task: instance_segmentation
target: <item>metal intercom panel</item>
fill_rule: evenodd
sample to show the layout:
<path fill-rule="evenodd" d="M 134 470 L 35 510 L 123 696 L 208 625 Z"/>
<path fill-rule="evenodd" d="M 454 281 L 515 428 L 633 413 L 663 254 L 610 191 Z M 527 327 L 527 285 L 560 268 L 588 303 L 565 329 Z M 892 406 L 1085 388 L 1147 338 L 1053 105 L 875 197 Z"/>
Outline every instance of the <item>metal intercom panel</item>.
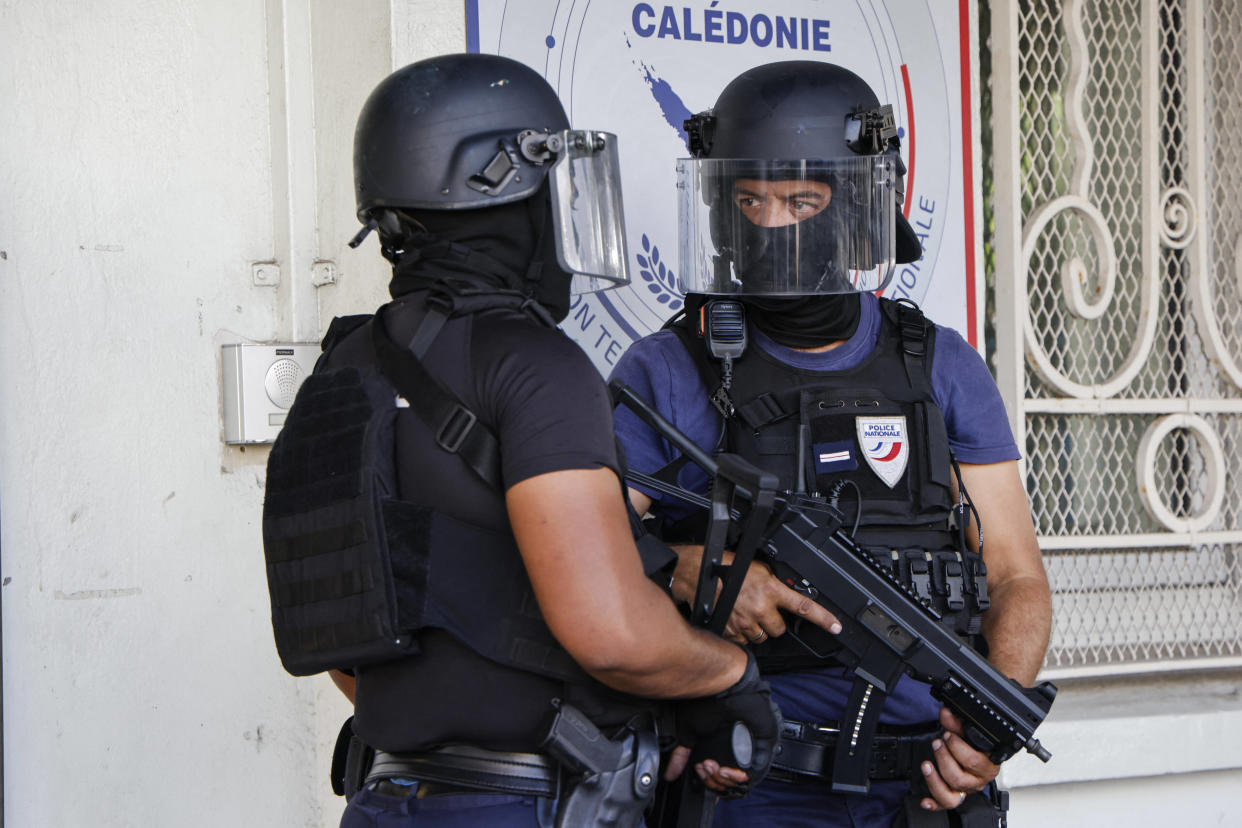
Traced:
<path fill-rule="evenodd" d="M 302 382 L 312 371 L 320 352 L 319 343 L 278 343 L 274 344 L 232 344 L 222 346 L 222 370 L 224 437 L 226 443 L 233 444 L 271 443 L 283 425 L 289 409 Z"/>

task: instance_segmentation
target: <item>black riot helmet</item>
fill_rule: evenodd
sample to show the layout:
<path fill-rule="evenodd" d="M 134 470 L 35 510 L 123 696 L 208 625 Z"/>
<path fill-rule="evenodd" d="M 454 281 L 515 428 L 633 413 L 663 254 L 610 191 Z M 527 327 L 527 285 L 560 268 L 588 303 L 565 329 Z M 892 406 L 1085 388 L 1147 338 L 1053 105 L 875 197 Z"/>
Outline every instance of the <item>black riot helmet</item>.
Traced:
<path fill-rule="evenodd" d="M 513 143 L 522 132 L 551 133 L 569 129 L 568 119 L 555 92 L 538 73 L 517 61 L 490 54 L 452 54 L 417 62 L 395 72 L 377 86 L 362 108 L 355 135 L 354 170 L 358 217 L 365 223 L 376 208 L 390 207 L 441 210 L 476 209 L 524 199 L 537 192 L 550 167 L 525 158 Z"/>
<path fill-rule="evenodd" d="M 682 201 L 682 288 L 685 292 L 784 295 L 827 294 L 880 289 L 891 276 L 894 263 L 915 261 L 923 254 L 919 240 L 901 213 L 905 173 L 892 106 L 882 105 L 867 83 L 848 69 L 817 61 L 785 61 L 758 66 L 739 75 L 722 91 L 714 107 L 685 121 L 692 158 L 678 162 Z"/>
<path fill-rule="evenodd" d="M 514 211 L 498 208 L 527 201 L 529 211 L 548 212 L 548 239 L 555 237 L 557 262 L 566 273 L 589 277 L 575 285 L 576 289 L 598 290 L 628 281 L 623 232 L 616 136 L 603 132 L 572 129 L 555 91 L 537 72 L 515 60 L 495 55 L 462 53 L 428 58 L 395 71 L 376 87 L 361 108 L 354 139 L 354 171 L 358 218 L 366 226 L 351 244 L 356 246 L 370 230 L 379 230 L 382 237 L 407 239 L 407 226 L 443 228 L 469 224 L 486 225 L 482 216 L 464 212 L 488 210 L 503 218 Z"/>

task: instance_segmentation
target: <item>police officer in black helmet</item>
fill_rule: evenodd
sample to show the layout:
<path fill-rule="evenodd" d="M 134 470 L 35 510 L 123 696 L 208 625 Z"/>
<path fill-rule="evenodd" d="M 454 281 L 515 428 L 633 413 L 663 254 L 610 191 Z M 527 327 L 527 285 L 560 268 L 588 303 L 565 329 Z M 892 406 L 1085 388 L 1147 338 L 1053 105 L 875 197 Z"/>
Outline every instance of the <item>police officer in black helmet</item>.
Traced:
<path fill-rule="evenodd" d="M 832 64 L 794 60 L 755 67 L 730 82 L 711 109 L 686 122 L 692 158 L 679 161 L 681 272 L 687 313 L 629 348 L 613 373 L 704 449 L 733 452 L 778 475 L 783 488 L 829 501 L 844 513 L 861 547 L 936 605 L 955 632 L 986 651 L 1000 670 L 1030 685 L 1041 663 L 1050 627 L 1050 597 L 1002 400 L 982 360 L 956 332 L 928 321 L 915 307 L 877 298 L 897 264 L 922 257 L 919 240 L 901 214 L 905 186 L 894 114 L 856 74 Z M 989 786 L 999 768 L 965 742 L 960 722 L 930 696 L 928 687 L 905 677 L 885 696 L 832 661 L 832 635 L 841 629 L 829 612 L 776 579 L 762 563 L 752 563 L 725 632 L 756 654 L 784 716 L 781 747 L 769 778 L 746 798 L 717 807 L 716 826 L 997 826 L 1001 797 Z M 680 554 L 673 594 L 688 601 L 697 583 L 704 528 L 702 513 L 653 488 L 630 484 L 636 511 L 650 511 Z M 625 408 L 616 410 L 617 429 L 632 469 L 705 492 L 708 478 Z M 852 750 L 838 768 L 836 745 L 878 710 L 879 733 L 867 758 Z"/>
<path fill-rule="evenodd" d="M 390 301 L 368 322 L 334 321 L 316 375 L 391 359 L 392 342 L 422 379 L 394 400 L 397 497 L 385 501 L 383 516 L 398 609 L 418 620 L 398 656 L 341 664 L 333 679 L 356 704 L 346 788 L 353 788 L 342 826 L 638 825 L 658 772 L 654 699 L 673 700 L 685 724 L 678 735 L 686 745 L 742 723 L 752 738 L 751 772 L 733 769 L 721 787 L 762 778 L 777 733 L 778 715 L 751 657 L 739 646 L 688 627 L 663 589 L 659 547 L 640 555 L 630 530 L 606 387 L 584 353 L 554 326 L 567 312 L 572 290 L 598 290 L 627 281 L 614 135 L 571 129 L 554 91 L 535 71 L 507 58 L 463 53 L 424 60 L 392 73 L 368 97 L 357 124 L 354 160 L 361 242 L 372 231 L 393 268 Z M 268 506 L 281 504 L 269 465 Z M 331 544 L 332 532 L 317 532 L 317 542 Z"/>

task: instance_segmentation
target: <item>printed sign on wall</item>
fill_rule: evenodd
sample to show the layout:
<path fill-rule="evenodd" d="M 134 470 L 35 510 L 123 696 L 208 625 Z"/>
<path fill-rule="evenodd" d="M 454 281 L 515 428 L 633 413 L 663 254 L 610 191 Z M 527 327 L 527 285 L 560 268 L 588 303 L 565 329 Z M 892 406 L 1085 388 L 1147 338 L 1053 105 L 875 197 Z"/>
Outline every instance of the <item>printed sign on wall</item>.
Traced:
<path fill-rule="evenodd" d="M 709 109 L 728 81 L 752 66 L 783 60 L 820 60 L 843 65 L 861 76 L 896 111 L 908 175 L 904 212 L 925 246 L 923 260 L 899 267 L 884 295 L 914 299 L 935 321 L 957 329 L 978 348 L 981 324 L 977 273 L 971 79 L 973 5 L 965 0 L 860 0 L 850 3 L 797 0 L 764 3 L 716 0 L 669 5 L 591 0 L 468 0 L 467 23 L 470 50 L 505 55 L 539 70 L 557 91 L 574 126 L 618 133 L 632 277 L 629 287 L 578 297 L 562 327 L 588 352 L 605 375 L 632 341 L 660 327 L 682 304 L 676 283 L 678 241 L 675 159 L 688 156 L 683 121 L 693 113 Z"/>

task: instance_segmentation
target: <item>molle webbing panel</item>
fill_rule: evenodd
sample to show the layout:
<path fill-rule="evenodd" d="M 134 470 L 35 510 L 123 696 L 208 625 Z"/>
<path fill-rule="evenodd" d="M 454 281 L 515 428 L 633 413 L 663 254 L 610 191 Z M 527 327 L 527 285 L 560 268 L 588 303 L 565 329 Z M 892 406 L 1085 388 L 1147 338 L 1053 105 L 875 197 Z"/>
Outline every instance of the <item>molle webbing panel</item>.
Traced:
<path fill-rule="evenodd" d="M 400 657 L 414 651 L 409 628 L 400 618 L 381 510 L 395 479 L 391 449 L 396 412 L 393 391 L 373 372 L 350 367 L 311 375 L 303 384 L 269 458 L 263 529 L 274 632 L 282 663 L 295 676 Z"/>
<path fill-rule="evenodd" d="M 294 676 L 391 660 L 418 653 L 415 631 L 429 626 L 446 630 L 480 654 L 502 664 L 561 679 L 587 680 L 553 636 L 540 614 L 517 546 L 509 532 L 489 530 L 396 498 L 394 437 L 396 418 L 395 392 L 377 369 L 348 367 L 313 374 L 303 385 L 269 459 L 263 532 L 274 633 L 283 665 Z"/>

